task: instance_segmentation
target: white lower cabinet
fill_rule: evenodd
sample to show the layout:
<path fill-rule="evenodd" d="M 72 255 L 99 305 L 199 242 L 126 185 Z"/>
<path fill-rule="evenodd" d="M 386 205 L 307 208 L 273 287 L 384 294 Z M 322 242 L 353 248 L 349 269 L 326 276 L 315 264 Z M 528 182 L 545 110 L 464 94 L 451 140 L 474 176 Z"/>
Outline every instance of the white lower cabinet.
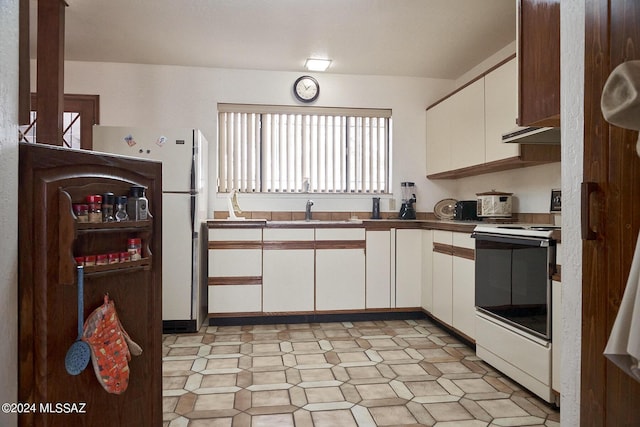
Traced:
<path fill-rule="evenodd" d="M 464 257 L 461 253 L 459 257 L 455 252 L 452 261 L 452 317 L 453 327 L 471 338 L 475 338 L 475 261 Z M 453 244 L 454 248 L 462 248 L 474 250 L 475 246 L 475 240 L 470 237 L 470 234 L 462 233 L 453 233 Z"/>
<path fill-rule="evenodd" d="M 225 313 L 262 312 L 262 228 L 230 229 L 209 229 L 208 269 L 209 273 L 208 300 L 208 307 L 209 313 Z"/>
<path fill-rule="evenodd" d="M 428 312 L 432 312 L 433 306 L 433 280 L 432 276 L 433 260 L 433 230 L 421 230 L 422 244 L 422 269 L 421 292 L 421 307 Z"/>
<path fill-rule="evenodd" d="M 449 253 L 438 252 L 437 244 L 452 246 L 453 240 L 452 231 L 433 230 L 433 241 L 434 249 L 432 257 L 433 264 L 432 267 L 433 309 L 431 313 L 439 320 L 448 325 L 452 325 L 453 309 L 452 311 L 453 293 L 453 256 Z"/>
<path fill-rule="evenodd" d="M 552 284 L 552 389 L 559 393 L 561 392 L 561 383 L 560 379 L 561 374 L 562 330 L 562 315 L 561 306 L 562 302 L 561 293 L 561 283 L 557 281 L 553 281 Z"/>
<path fill-rule="evenodd" d="M 422 236 L 420 230 L 412 229 L 396 229 L 396 234 L 395 287 L 396 307 L 418 307 L 421 300 L 422 256 Z"/>
<path fill-rule="evenodd" d="M 365 309 L 365 228 L 332 229 L 328 228 L 316 228 L 316 310 L 340 310 Z"/>
<path fill-rule="evenodd" d="M 370 230 L 366 232 L 366 293 L 365 308 L 391 308 L 392 273 L 392 252 L 392 243 L 393 230 Z"/>
<path fill-rule="evenodd" d="M 313 246 L 314 234 L 314 229 L 276 229 L 266 228 L 263 235 L 263 312 L 281 312 L 314 311 L 314 262 L 315 254 Z"/>
<path fill-rule="evenodd" d="M 433 230 L 432 278 L 432 284 L 433 306 L 431 312 L 435 317 L 444 323 L 453 327 L 470 338 L 475 339 L 475 262 L 472 255 L 475 247 L 475 241 L 470 237 L 470 233 L 462 233 L 438 230 Z"/>

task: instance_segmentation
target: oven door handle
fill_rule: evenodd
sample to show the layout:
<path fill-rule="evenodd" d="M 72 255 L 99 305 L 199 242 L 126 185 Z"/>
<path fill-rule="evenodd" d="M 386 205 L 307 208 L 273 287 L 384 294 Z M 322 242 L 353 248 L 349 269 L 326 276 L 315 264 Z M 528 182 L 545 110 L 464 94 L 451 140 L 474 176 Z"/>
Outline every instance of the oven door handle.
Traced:
<path fill-rule="evenodd" d="M 471 237 L 479 240 L 497 242 L 522 245 L 528 246 L 543 247 L 550 247 L 549 239 L 522 236 L 514 237 L 502 235 L 496 235 L 481 233 L 473 232 Z"/>

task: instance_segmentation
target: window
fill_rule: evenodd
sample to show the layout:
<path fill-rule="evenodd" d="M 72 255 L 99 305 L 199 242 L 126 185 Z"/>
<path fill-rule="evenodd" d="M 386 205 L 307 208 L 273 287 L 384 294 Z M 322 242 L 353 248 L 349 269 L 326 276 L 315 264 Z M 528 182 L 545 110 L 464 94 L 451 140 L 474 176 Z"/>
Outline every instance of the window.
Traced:
<path fill-rule="evenodd" d="M 219 155 L 218 192 L 229 192 L 234 189 L 241 192 L 290 193 L 302 192 L 333 193 L 389 193 L 391 110 L 381 109 L 361 109 L 219 104 L 218 109 L 219 118 L 218 127 Z"/>
<path fill-rule="evenodd" d="M 70 148 L 80 148 L 90 150 L 92 149 L 92 128 L 94 124 L 98 124 L 99 100 L 99 95 L 87 95 L 65 94 L 64 99 L 63 126 L 63 139 L 61 145 Z M 35 93 L 31 93 L 31 101 L 30 124 L 20 127 L 20 141 L 33 143 L 37 142 L 37 97 Z"/>

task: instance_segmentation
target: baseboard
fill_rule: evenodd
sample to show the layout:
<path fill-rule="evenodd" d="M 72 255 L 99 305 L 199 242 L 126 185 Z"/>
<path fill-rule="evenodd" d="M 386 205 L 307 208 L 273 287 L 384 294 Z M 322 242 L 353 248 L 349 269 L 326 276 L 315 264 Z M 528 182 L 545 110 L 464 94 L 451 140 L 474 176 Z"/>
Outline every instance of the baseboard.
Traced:
<path fill-rule="evenodd" d="M 196 320 L 163 320 L 163 334 L 180 333 L 194 333 L 198 331 L 197 324 Z"/>
<path fill-rule="evenodd" d="M 315 313 L 274 315 L 242 316 L 209 317 L 209 325 L 214 326 L 227 326 L 250 325 L 272 324 L 279 323 L 306 323 L 339 322 L 370 321 L 379 320 L 396 320 L 419 319 L 426 318 L 425 313 L 420 310 L 414 311 L 383 311 L 336 313 Z"/>

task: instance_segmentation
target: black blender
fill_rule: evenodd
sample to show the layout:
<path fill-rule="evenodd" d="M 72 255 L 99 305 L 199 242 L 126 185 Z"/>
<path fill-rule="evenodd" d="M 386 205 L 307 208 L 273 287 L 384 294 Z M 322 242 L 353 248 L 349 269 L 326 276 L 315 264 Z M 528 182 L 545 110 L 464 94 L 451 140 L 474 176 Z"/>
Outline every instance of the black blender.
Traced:
<path fill-rule="evenodd" d="M 415 188 L 415 182 L 401 182 L 402 198 L 402 202 L 399 214 L 400 219 L 405 219 L 407 220 L 416 219 L 416 213 L 414 205 L 416 201 Z"/>

